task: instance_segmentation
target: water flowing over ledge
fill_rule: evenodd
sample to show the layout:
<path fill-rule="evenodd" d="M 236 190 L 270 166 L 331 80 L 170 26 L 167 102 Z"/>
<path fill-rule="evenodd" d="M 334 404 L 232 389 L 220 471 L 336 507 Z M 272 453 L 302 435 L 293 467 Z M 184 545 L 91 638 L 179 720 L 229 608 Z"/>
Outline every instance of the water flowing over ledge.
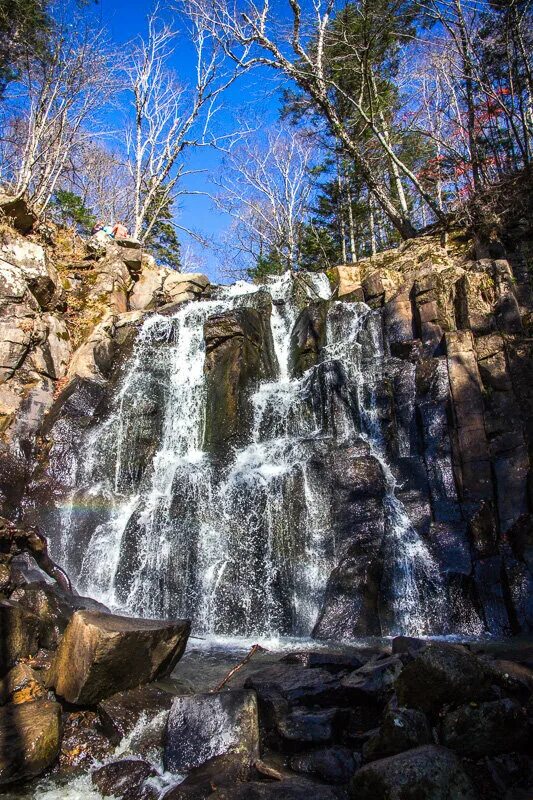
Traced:
<path fill-rule="evenodd" d="M 370 459 L 382 476 L 384 488 L 378 504 L 382 522 L 380 595 L 382 606 L 381 632 L 386 635 L 413 634 L 480 633 L 481 626 L 472 608 L 465 608 L 460 630 L 451 628 L 447 616 L 447 591 L 434 556 L 397 493 L 402 484 L 388 454 L 380 411 L 380 393 L 385 376 L 384 363 L 390 356 L 383 338 L 381 313 L 361 303 L 329 302 L 324 342 L 315 365 L 295 376 L 291 361 L 295 324 L 305 304 L 326 304 L 331 291 L 325 275 L 285 275 L 260 287 L 242 282 L 219 289 L 212 299 L 183 306 L 171 317 L 154 314 L 144 321 L 109 415 L 88 429 L 62 468 L 70 489 L 57 505 L 58 536 L 50 531 L 53 553 L 75 578 L 77 589 L 121 612 L 139 616 L 190 617 L 198 634 L 255 637 L 322 635 L 320 627 L 330 579 L 356 531 L 340 531 L 327 471 L 338 450 Z M 213 457 L 205 448 L 206 391 L 204 323 L 238 308 L 263 308 L 266 294 L 270 308 L 269 319 L 275 374 L 272 379 L 256 381 L 250 392 L 251 424 L 246 437 L 221 460 Z M 409 421 L 399 426 L 400 457 L 408 454 Z M 403 379 L 412 384 L 410 415 L 414 415 L 414 367 L 407 363 Z M 356 603 L 364 604 L 366 577 L 353 585 Z"/>

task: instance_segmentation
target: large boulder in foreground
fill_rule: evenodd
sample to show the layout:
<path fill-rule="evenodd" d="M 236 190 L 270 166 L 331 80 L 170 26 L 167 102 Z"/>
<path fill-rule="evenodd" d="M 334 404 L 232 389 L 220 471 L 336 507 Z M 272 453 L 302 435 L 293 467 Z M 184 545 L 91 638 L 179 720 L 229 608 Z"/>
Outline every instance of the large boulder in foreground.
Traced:
<path fill-rule="evenodd" d="M 358 771 L 352 780 L 350 788 L 350 797 L 356 800 L 476 800 L 476 794 L 456 755 L 446 748 L 431 745 L 421 747 L 387 758 L 372 762 Z"/>
<path fill-rule="evenodd" d="M 435 712 L 446 703 L 456 705 L 482 698 L 486 693 L 490 685 L 491 679 L 489 670 L 483 662 L 461 645 L 439 644 L 431 644 L 403 669 L 396 681 L 395 686 L 399 704 L 407 707 L 416 708 L 429 713 Z"/>
<path fill-rule="evenodd" d="M 61 729 L 61 707 L 58 703 L 47 700 L 40 700 L 33 702 L 27 702 L 15 705 L 10 704 L 0 709 L 0 785 L 28 779 L 38 776 L 54 762 L 59 752 Z"/>
<path fill-rule="evenodd" d="M 216 756 L 235 754 L 240 755 L 244 763 L 250 764 L 259 757 L 259 727 L 256 695 L 253 691 L 237 690 L 233 691 L 177 697 L 174 701 L 169 714 L 165 758 L 166 768 L 172 772 L 183 773 L 200 766 Z"/>
<path fill-rule="evenodd" d="M 79 705 L 93 705 L 115 693 L 154 681 L 169 674 L 184 652 L 190 630 L 189 620 L 167 621 L 124 617 L 100 612 L 78 611 L 73 615 L 65 632 L 51 667 L 48 685 L 54 688 L 57 695 L 69 702 Z"/>

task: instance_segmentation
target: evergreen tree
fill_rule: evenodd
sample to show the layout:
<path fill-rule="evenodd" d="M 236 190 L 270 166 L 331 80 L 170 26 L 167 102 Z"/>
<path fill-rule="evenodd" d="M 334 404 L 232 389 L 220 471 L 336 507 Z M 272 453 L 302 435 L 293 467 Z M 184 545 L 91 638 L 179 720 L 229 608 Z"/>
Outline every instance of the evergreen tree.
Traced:
<path fill-rule="evenodd" d="M 154 201 L 154 206 L 158 207 L 157 215 L 144 240 L 144 244 L 151 252 L 159 264 L 179 271 L 181 265 L 180 254 L 180 243 L 173 224 L 172 199 L 168 195 L 164 197 L 162 203 L 160 199 L 164 190 L 161 190 Z M 149 220 L 154 219 L 151 208 L 145 219 Z"/>
<path fill-rule="evenodd" d="M 52 203 L 53 214 L 58 217 L 63 224 L 73 224 L 77 227 L 84 233 L 88 233 L 96 222 L 95 216 L 86 206 L 82 198 L 78 195 L 71 191 L 65 190 L 58 190 L 55 194 Z"/>

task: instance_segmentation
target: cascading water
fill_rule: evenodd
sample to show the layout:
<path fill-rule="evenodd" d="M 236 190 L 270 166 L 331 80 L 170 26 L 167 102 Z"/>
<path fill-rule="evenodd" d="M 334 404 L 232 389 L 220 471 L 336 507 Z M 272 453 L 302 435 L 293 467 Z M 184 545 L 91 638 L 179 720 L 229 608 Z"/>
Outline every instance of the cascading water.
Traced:
<path fill-rule="evenodd" d="M 389 464 L 378 412 L 376 389 L 383 374 L 385 352 L 380 314 L 361 303 L 337 303 L 337 313 L 328 317 L 327 343 L 324 356 L 341 361 L 356 389 L 360 414 L 360 433 L 370 446 L 370 451 L 378 460 L 385 476 L 387 491 L 384 500 L 386 523 L 386 532 L 384 562 L 384 579 L 388 584 L 388 592 L 392 609 L 392 623 L 389 629 L 385 626 L 383 632 L 394 636 L 407 632 L 420 634 L 445 629 L 444 589 L 438 567 L 422 537 L 417 533 L 403 505 L 396 495 L 397 481 Z M 370 344 L 370 357 L 363 359 L 359 339 L 364 325 Z M 400 447 L 402 440 L 400 428 Z"/>
<path fill-rule="evenodd" d="M 216 299 L 185 305 L 172 318 L 155 314 L 145 320 L 126 370 L 115 405 L 107 419 L 92 428 L 71 458 L 71 491 L 62 508 L 60 542 L 51 537 L 54 554 L 75 578 L 78 589 L 125 613 L 146 616 L 190 616 L 198 632 L 245 635 L 309 635 L 318 616 L 328 579 L 337 562 L 336 532 L 332 518 L 330 488 L 316 469 L 317 453 L 362 436 L 384 471 L 387 487 L 385 501 L 387 528 L 384 578 L 392 596 L 392 621 L 387 632 L 421 633 L 440 615 L 438 569 L 396 495 L 396 480 L 386 458 L 373 390 L 384 358 L 379 332 L 379 317 L 362 304 L 331 303 L 325 343 L 319 363 L 299 378 L 290 377 L 290 336 L 301 307 L 294 298 L 294 279 L 288 274 L 261 287 L 243 283 L 220 290 Z M 253 303 L 257 290 L 268 291 L 273 302 L 270 324 L 278 367 L 276 379 L 259 383 L 250 399 L 254 415 L 248 442 L 237 449 L 223 469 L 202 450 L 205 408 L 204 324 L 211 316 Z M 338 362 L 346 377 L 349 399 L 326 410 L 314 401 L 310 387 L 319 372 L 328 384 L 327 362 Z M 329 284 L 324 274 L 298 277 L 308 301 L 329 298 Z M 361 335 L 372 340 L 366 345 L 372 359 L 362 357 Z"/>

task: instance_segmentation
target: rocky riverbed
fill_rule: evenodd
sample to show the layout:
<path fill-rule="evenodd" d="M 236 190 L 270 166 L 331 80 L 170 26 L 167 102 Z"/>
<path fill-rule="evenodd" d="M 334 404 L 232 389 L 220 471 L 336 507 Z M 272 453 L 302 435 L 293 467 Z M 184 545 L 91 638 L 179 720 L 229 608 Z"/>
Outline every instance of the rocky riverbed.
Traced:
<path fill-rule="evenodd" d="M 381 800 L 416 798 L 431 800 L 525 800 L 530 797 L 533 778 L 531 754 L 533 666 L 533 642 L 529 639 L 459 643 L 402 637 L 366 640 L 337 646 L 285 640 L 265 641 L 251 652 L 245 641 L 190 638 L 188 622 L 164 622 L 115 616 L 91 600 L 72 595 L 51 582 L 22 583 L 19 565 L 14 599 L 1 602 L 4 667 L 10 667 L 0 685 L 0 782 L 7 798 L 93 800 L 107 796 L 128 800 L 245 800 L 252 799 Z"/>

